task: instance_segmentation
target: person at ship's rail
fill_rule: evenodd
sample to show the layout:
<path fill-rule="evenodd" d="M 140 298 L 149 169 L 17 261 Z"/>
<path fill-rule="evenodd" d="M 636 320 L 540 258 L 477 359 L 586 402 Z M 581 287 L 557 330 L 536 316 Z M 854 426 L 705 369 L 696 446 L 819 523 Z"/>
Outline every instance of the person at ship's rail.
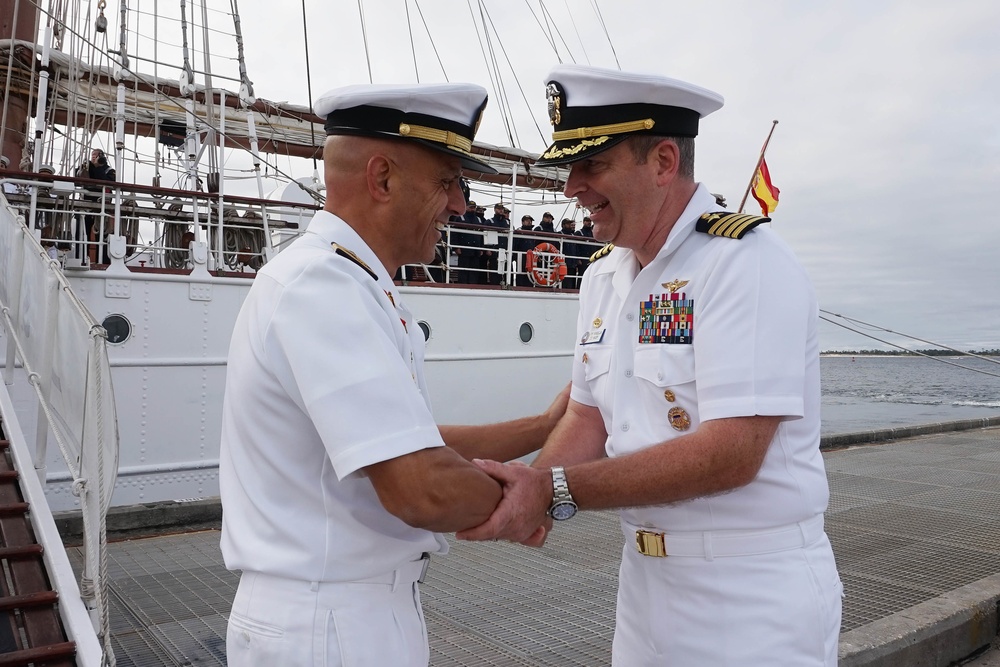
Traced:
<path fill-rule="evenodd" d="M 334 90 L 319 98 L 314 111 L 327 120 L 324 159 L 327 200 L 302 236 L 260 270 L 239 313 L 231 342 L 223 414 L 220 477 L 223 517 L 221 548 L 227 568 L 243 571 L 227 628 L 227 657 L 229 666 L 372 665 L 426 667 L 430 655 L 417 586 L 432 554 L 445 553 L 448 544 L 439 533 L 474 527 L 487 519 L 501 498 L 501 485 L 469 461 L 476 456 L 511 460 L 539 448 L 566 409 L 568 386 L 542 415 L 488 426 L 437 426 L 432 418 L 423 369 L 424 335 L 390 278 L 401 264 L 430 261 L 448 218 L 466 210 L 459 179 L 463 170 L 491 171 L 469 152 L 487 98 L 485 89 L 469 83 L 407 86 L 358 85 Z"/>
<path fill-rule="evenodd" d="M 607 242 L 583 277 L 570 402 L 565 415 L 530 468 L 481 460 L 480 466 L 504 485 L 504 500 L 481 527 L 458 533 L 458 538 L 524 540 L 581 510 L 619 509 L 624 538 L 611 663 L 619 667 L 710 665 L 714 667 L 837 665 L 842 587 L 823 522 L 829 492 L 820 450 L 820 401 L 817 303 L 806 274 L 786 244 L 759 217 L 724 212 L 706 187 L 694 180 L 694 142 L 700 119 L 723 106 L 718 94 L 671 78 L 568 65 L 553 69 L 546 84 L 554 139 L 538 164 L 571 166 L 564 193 L 590 211 L 595 239 Z"/>

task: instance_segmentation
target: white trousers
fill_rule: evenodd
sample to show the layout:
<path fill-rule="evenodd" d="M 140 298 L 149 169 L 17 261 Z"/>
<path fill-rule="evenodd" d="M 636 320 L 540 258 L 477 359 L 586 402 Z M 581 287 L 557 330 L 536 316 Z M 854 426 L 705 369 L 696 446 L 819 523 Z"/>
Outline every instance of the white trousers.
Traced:
<path fill-rule="evenodd" d="M 753 555 L 648 557 L 638 553 L 634 543 L 625 543 L 620 573 L 612 663 L 613 667 L 836 667 L 841 617 L 842 588 L 829 540 L 820 527 L 819 537 L 802 547 Z"/>
<path fill-rule="evenodd" d="M 340 583 L 299 581 L 244 571 L 239 584 L 227 628 L 227 664 L 232 667 L 428 667 L 429 649 L 417 582 L 409 581 L 395 583 Z"/>

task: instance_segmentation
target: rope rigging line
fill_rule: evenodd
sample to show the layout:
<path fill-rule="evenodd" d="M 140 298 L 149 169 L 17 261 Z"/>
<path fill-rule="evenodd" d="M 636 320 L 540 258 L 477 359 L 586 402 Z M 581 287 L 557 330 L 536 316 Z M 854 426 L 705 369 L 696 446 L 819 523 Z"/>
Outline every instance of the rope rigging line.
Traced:
<path fill-rule="evenodd" d="M 487 39 L 486 44 L 489 55 L 487 59 L 487 69 L 492 68 L 490 80 L 494 80 L 494 86 L 498 98 L 498 102 L 510 145 L 514 146 L 519 144 L 515 139 L 516 130 L 513 126 L 509 103 L 503 83 L 493 46 L 494 40 Z M 480 17 L 482 22 L 484 34 L 487 29 L 487 22 L 486 18 L 488 14 L 483 0 L 479 0 Z M 494 28 L 494 37 L 496 33 Z M 486 53 L 484 50 L 484 58 Z"/>
<path fill-rule="evenodd" d="M 408 35 L 411 51 L 411 56 L 413 63 L 416 82 L 420 84 L 420 77 L 414 41 L 408 0 L 403 0 L 405 12 Z"/>
<path fill-rule="evenodd" d="M 552 25 L 559 40 L 562 43 L 568 54 L 572 63 L 576 63 L 577 60 L 564 37 L 562 35 L 558 27 L 558 24 L 553 17 L 542 1 L 540 4 L 542 10 L 549 19 L 552 19 Z"/>
<path fill-rule="evenodd" d="M 373 83 L 372 71 L 368 40 L 365 22 L 364 10 L 363 7 L 362 0 L 358 0 L 358 9 L 361 23 L 361 27 L 365 51 L 366 60 L 369 79 L 369 83 Z"/>
<path fill-rule="evenodd" d="M 557 50 L 551 35 L 546 29 L 539 18 L 534 9 L 530 4 L 529 0 L 524 0 L 525 4 L 535 21 L 547 42 L 557 57 L 557 60 L 561 65 L 562 61 L 560 55 Z"/>
<path fill-rule="evenodd" d="M 313 107 L 313 102 L 311 82 L 311 72 L 306 10 L 306 1 L 302 0 L 303 38 L 305 59 L 308 105 L 311 110 Z M 311 144 L 315 146 L 316 142 L 315 137 L 315 128 L 314 124 L 310 124 L 310 136 Z M 318 169 L 316 157 L 314 153 L 312 160 L 314 170 Z"/>
<path fill-rule="evenodd" d="M 574 17 L 574 14 L 569 7 L 568 0 L 563 0 L 567 13 L 569 17 L 578 41 L 579 42 L 585 58 L 588 65 L 592 64 L 591 63 L 589 56 L 587 52 L 586 45 L 580 34 L 579 30 Z"/>
<path fill-rule="evenodd" d="M 476 29 L 474 30 L 480 45 L 480 50 L 483 55 L 488 75 L 490 79 L 492 89 L 499 99 L 500 96 L 493 72 L 490 68 L 486 47 L 483 43 L 483 37 L 476 23 L 475 13 L 471 5 L 472 0 L 466 0 L 472 21 L 473 25 Z M 506 127 L 507 123 L 507 116 L 501 113 L 501 120 L 504 122 L 509 138 L 511 135 L 509 127 Z M 482 29 L 485 30 L 485 23 Z"/>
<path fill-rule="evenodd" d="M 543 146 L 547 145 L 548 142 L 546 138 L 545 132 L 538 122 L 535 114 L 531 112 L 533 106 L 528 97 L 518 77 L 514 76 L 514 81 L 538 133 L 540 139 Z M 500 48 L 508 67 L 513 74 L 514 68 L 506 49 L 504 48 L 503 41 L 499 39 L 499 34 L 491 16 L 487 13 L 486 15 L 490 22 L 490 26 L 497 37 L 496 41 L 500 44 Z M 507 102 L 507 112 L 512 119 L 512 108 L 508 100 L 505 95 Z"/>
<path fill-rule="evenodd" d="M 436 45 L 435 41 L 431 35 L 430 30 L 418 0 L 413 0 L 426 33 L 429 39 L 436 58 L 445 80 L 450 82 L 449 76 L 446 70 Z"/>
<path fill-rule="evenodd" d="M 598 4 L 598 0 L 591 0 L 592 4 L 601 26 L 604 31 L 606 38 L 611 49 L 617 66 L 619 70 L 622 69 L 613 43 L 608 32 L 606 24 Z"/>
<path fill-rule="evenodd" d="M 930 355 L 916 350 L 912 350 L 905 347 L 877 337 L 873 335 L 863 332 L 821 315 L 820 319 L 858 334 L 886 344 L 912 354 L 925 357 L 942 363 L 966 370 L 994 377 L 1000 377 L 1000 373 L 995 373 L 985 370 L 961 365 L 935 355 Z M 966 353 L 955 350 L 965 356 L 972 356 L 977 358 L 986 359 L 992 363 L 1000 363 L 1000 361 L 996 361 L 982 356 L 970 353 Z M 952 351 L 953 348 L 944 348 Z M 820 312 L 829 312 L 821 310 Z"/>

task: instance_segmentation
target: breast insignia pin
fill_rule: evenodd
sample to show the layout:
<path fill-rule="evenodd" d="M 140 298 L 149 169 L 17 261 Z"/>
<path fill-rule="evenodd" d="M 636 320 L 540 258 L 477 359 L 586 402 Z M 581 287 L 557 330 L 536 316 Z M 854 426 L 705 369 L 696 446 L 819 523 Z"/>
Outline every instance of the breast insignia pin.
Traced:
<path fill-rule="evenodd" d="M 688 414 L 683 408 L 675 407 L 669 410 L 668 415 L 668 419 L 672 427 L 673 428 L 678 431 L 685 431 L 689 429 L 691 422 Z"/>
<path fill-rule="evenodd" d="M 661 286 L 671 293 L 675 293 L 681 288 L 687 285 L 690 282 L 686 280 L 674 280 L 669 282 L 660 284 Z"/>
<path fill-rule="evenodd" d="M 598 317 L 593 320 L 593 327 L 596 328 L 600 327 L 602 323 L 602 318 Z"/>
<path fill-rule="evenodd" d="M 669 402 L 674 402 L 675 400 L 675 395 L 673 391 L 668 389 L 664 391 L 664 398 Z"/>

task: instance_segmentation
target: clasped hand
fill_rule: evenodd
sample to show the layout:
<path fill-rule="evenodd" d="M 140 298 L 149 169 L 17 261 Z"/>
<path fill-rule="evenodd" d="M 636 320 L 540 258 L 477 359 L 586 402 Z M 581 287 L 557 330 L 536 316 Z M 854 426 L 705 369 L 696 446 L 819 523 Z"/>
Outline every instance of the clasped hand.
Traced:
<path fill-rule="evenodd" d="M 458 539 L 473 541 L 501 539 L 536 547 L 542 547 L 552 526 L 552 519 L 546 515 L 552 496 L 551 476 L 548 470 L 535 469 L 516 461 L 506 464 L 488 460 L 473 459 L 473 463 L 500 483 L 503 489 L 503 497 L 489 518 L 481 525 L 455 533 Z"/>

